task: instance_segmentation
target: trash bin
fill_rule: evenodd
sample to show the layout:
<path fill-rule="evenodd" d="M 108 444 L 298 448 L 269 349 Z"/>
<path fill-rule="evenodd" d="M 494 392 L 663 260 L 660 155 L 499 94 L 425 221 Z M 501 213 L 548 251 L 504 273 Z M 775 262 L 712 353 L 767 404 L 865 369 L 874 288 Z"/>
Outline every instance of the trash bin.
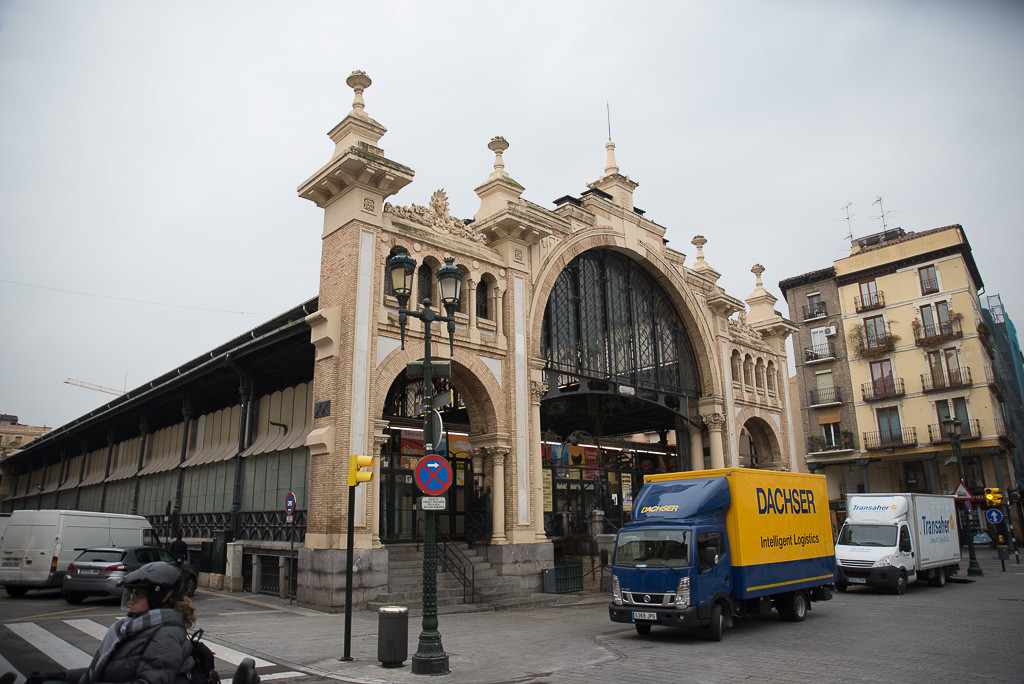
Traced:
<path fill-rule="evenodd" d="M 378 637 L 378 659 L 383 667 L 402 667 L 408 656 L 408 608 L 404 606 L 384 606 L 378 609 L 379 616 Z"/>
<path fill-rule="evenodd" d="M 543 593 L 557 593 L 557 587 L 555 569 L 551 568 L 552 569 L 542 569 Z"/>

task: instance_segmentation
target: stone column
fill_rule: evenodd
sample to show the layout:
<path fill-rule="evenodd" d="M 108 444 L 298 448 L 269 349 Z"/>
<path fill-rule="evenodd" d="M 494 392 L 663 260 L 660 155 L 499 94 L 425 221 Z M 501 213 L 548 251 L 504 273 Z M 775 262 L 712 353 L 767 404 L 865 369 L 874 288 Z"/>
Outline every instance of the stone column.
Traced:
<path fill-rule="evenodd" d="M 372 437 L 374 462 L 373 467 L 373 496 L 368 498 L 377 507 L 370 511 L 371 542 L 374 547 L 380 546 L 380 517 L 379 494 L 382 490 L 382 484 L 380 480 L 380 456 L 382 448 L 389 441 L 390 437 L 382 432 L 387 425 L 386 421 L 375 421 L 375 432 Z"/>
<path fill-rule="evenodd" d="M 505 484 L 504 461 L 510 449 L 506 447 L 488 448 L 488 453 L 491 459 L 492 473 L 492 543 L 500 544 L 507 541 L 504 531 L 505 525 Z"/>
<path fill-rule="evenodd" d="M 495 289 L 494 302 L 494 312 L 493 316 L 496 324 L 496 336 L 500 338 L 504 335 L 503 326 L 503 310 L 505 290 L 496 287 Z"/>
<path fill-rule="evenodd" d="M 712 413 L 702 417 L 708 428 L 709 434 L 711 465 L 711 469 L 720 469 L 725 467 L 724 455 L 722 443 L 722 431 L 724 426 L 725 420 L 723 415 L 719 413 Z"/>
<path fill-rule="evenodd" d="M 469 292 L 468 307 L 469 330 L 472 331 L 476 329 L 477 321 L 477 282 L 471 279 L 466 279 L 466 286 Z"/>
<path fill-rule="evenodd" d="M 691 424 L 688 429 L 690 441 L 690 450 L 691 470 L 703 470 L 705 467 L 704 463 L 702 431 L 698 428 Z"/>
<path fill-rule="evenodd" d="M 533 465 L 532 469 L 533 489 L 533 501 L 535 532 L 537 541 L 546 541 L 547 537 L 545 532 L 544 519 L 543 464 L 543 453 L 541 441 L 540 421 L 540 403 L 548 388 L 547 383 L 536 381 L 531 381 L 531 409 L 530 452 Z"/>

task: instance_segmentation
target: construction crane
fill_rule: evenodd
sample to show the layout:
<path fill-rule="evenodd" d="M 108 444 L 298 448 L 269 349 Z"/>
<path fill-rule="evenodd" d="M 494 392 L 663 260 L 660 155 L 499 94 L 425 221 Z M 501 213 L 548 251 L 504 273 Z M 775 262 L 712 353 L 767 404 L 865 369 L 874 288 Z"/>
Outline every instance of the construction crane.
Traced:
<path fill-rule="evenodd" d="M 117 396 L 121 396 L 124 392 L 111 388 L 86 382 L 70 378 L 67 378 L 64 383 L 114 395 Z"/>

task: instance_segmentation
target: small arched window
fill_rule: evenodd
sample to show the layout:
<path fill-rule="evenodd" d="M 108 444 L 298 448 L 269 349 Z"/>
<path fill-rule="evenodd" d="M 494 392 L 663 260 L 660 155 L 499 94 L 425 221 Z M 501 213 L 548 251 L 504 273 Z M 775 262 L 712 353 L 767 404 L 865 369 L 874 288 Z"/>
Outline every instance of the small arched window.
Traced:
<path fill-rule="evenodd" d="M 754 383 L 753 375 L 754 369 L 753 359 L 748 355 L 747 355 L 744 362 L 743 377 L 744 375 L 744 384 L 747 386 L 752 387 Z"/>
<path fill-rule="evenodd" d="M 489 319 L 489 303 L 488 298 L 490 291 L 490 287 L 485 279 L 481 278 L 476 287 L 476 316 L 480 319 Z"/>
<path fill-rule="evenodd" d="M 433 270 L 430 265 L 424 262 L 419 266 L 417 274 L 417 286 L 416 299 L 417 303 L 421 302 L 425 298 L 430 298 L 432 306 L 437 304 L 433 295 Z"/>
<path fill-rule="evenodd" d="M 765 367 L 764 362 L 760 357 L 757 361 L 755 368 L 755 381 L 757 389 L 762 390 L 765 388 Z"/>
<path fill-rule="evenodd" d="M 741 367 L 742 363 L 740 354 L 738 351 L 734 350 L 731 357 L 731 367 L 732 379 L 734 383 L 739 384 L 742 379 L 741 375 L 742 371 Z"/>
<path fill-rule="evenodd" d="M 767 368 L 767 389 L 770 393 L 774 393 L 776 390 L 776 369 L 773 361 L 769 361 Z"/>

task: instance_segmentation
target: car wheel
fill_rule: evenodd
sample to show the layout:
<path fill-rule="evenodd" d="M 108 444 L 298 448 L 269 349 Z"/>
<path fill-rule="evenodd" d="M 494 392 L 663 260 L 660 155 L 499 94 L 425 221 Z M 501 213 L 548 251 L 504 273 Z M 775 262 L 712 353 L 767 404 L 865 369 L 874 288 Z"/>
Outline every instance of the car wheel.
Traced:
<path fill-rule="evenodd" d="M 86 595 L 81 593 L 71 592 L 64 592 L 64 597 L 66 602 L 70 604 L 78 604 L 82 603 Z"/>
<path fill-rule="evenodd" d="M 788 608 L 779 612 L 783 619 L 787 621 L 798 622 L 804 620 L 809 607 L 807 595 L 802 591 L 796 591 L 791 597 Z"/>
<path fill-rule="evenodd" d="M 723 637 L 725 624 L 725 619 L 721 603 L 715 603 L 712 607 L 710 623 L 708 627 L 709 631 L 708 636 L 709 640 L 714 641 L 721 641 Z"/>
<path fill-rule="evenodd" d="M 848 584 L 844 583 L 836 583 L 835 587 L 837 591 L 841 593 L 845 593 L 846 592 L 848 588 Z"/>
<path fill-rule="evenodd" d="M 193 596 L 197 587 L 197 578 L 194 576 L 189 576 L 186 580 L 185 587 L 185 591 L 186 595 L 190 597 Z"/>
<path fill-rule="evenodd" d="M 904 594 L 907 588 L 907 577 L 904 571 L 900 570 L 898 578 L 896 584 L 894 588 L 894 592 L 898 595 Z"/>
<path fill-rule="evenodd" d="M 17 587 L 5 586 L 5 590 L 7 594 L 11 597 L 18 598 L 23 597 L 27 592 L 27 588 Z"/>
<path fill-rule="evenodd" d="M 639 635 L 644 636 L 649 635 L 651 631 L 651 624 L 646 624 L 636 623 L 635 626 L 636 631 Z"/>

